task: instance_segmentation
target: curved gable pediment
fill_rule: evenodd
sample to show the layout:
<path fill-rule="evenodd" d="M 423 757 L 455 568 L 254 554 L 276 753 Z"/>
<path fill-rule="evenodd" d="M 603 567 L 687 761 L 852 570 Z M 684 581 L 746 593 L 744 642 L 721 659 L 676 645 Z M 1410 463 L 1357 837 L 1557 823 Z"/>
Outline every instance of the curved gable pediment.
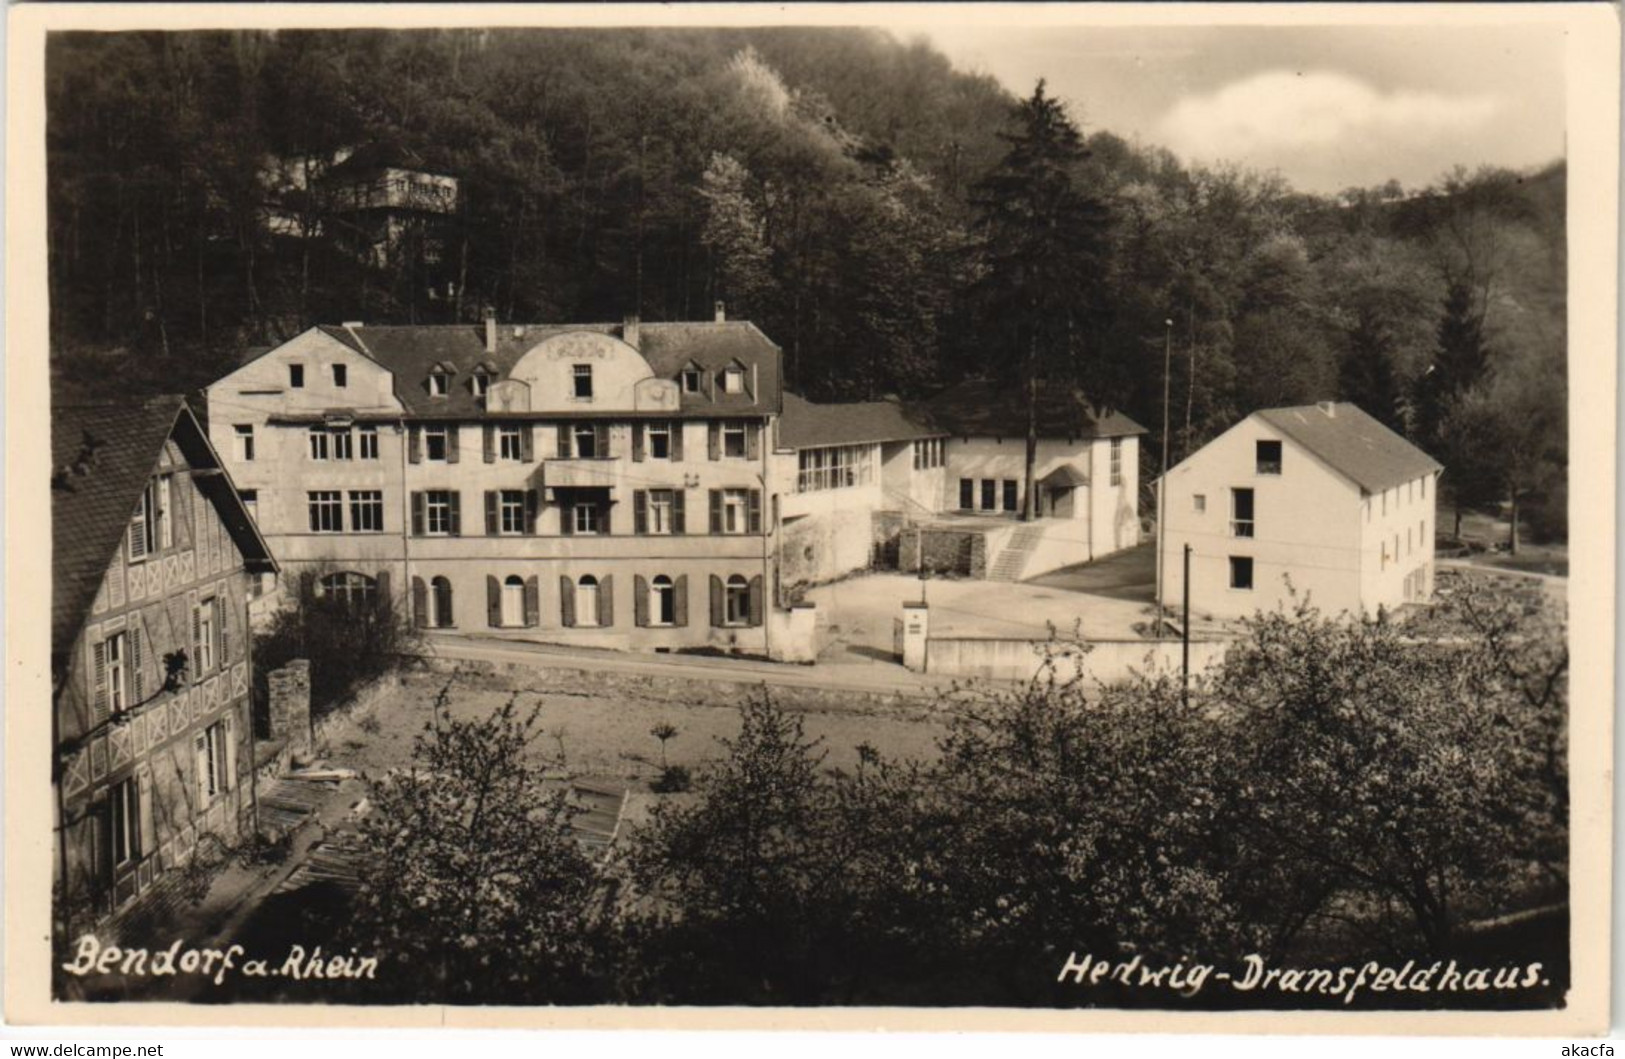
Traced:
<path fill-rule="evenodd" d="M 523 354 L 508 373 L 509 378 L 528 385 L 531 411 L 548 412 L 628 411 L 637 408 L 640 384 L 655 376 L 649 362 L 634 348 L 618 338 L 600 332 L 574 331 L 547 337 Z M 580 394 L 582 376 L 588 379 L 586 396 Z"/>

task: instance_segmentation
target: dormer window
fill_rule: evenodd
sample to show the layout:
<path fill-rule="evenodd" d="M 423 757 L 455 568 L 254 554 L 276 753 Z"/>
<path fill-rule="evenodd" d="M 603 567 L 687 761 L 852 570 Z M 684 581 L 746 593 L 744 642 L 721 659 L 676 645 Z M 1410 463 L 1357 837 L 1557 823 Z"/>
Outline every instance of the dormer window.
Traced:
<path fill-rule="evenodd" d="M 477 371 L 470 377 L 470 388 L 474 397 L 479 398 L 485 397 L 489 391 L 490 375 L 484 371 Z"/>
<path fill-rule="evenodd" d="M 723 392 L 727 394 L 738 394 L 744 391 L 744 370 L 737 366 L 732 366 L 724 370 L 722 378 L 722 384 Z"/>
<path fill-rule="evenodd" d="M 429 374 L 428 381 L 428 392 L 431 397 L 446 397 L 449 390 L 449 374 L 442 369 L 437 369 Z"/>
<path fill-rule="evenodd" d="M 680 386 L 683 393 L 696 394 L 701 393 L 702 383 L 702 372 L 697 368 L 690 367 L 683 370 L 680 374 Z"/>

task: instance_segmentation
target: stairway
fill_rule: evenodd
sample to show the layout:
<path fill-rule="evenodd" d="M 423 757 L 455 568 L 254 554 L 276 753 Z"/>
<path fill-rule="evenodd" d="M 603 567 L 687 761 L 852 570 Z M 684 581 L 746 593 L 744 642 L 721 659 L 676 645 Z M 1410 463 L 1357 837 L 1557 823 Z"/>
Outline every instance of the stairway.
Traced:
<path fill-rule="evenodd" d="M 1015 582 L 1020 580 L 1032 552 L 1043 538 L 1044 533 L 1042 525 L 1029 523 L 1020 525 L 1015 529 L 1005 547 L 1000 550 L 987 574 L 987 580 L 999 582 Z"/>

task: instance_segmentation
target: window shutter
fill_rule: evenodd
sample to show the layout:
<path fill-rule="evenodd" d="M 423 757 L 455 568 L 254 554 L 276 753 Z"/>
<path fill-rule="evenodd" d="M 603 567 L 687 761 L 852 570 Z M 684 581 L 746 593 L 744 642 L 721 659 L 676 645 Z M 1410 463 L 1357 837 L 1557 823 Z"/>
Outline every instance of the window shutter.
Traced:
<path fill-rule="evenodd" d="M 156 818 L 153 807 L 153 781 L 150 767 L 143 765 L 137 772 L 135 777 L 137 785 L 137 807 L 139 843 L 139 856 L 148 857 L 157 851 Z"/>
<path fill-rule="evenodd" d="M 92 675 L 93 679 L 92 714 L 92 727 L 98 726 L 106 720 L 109 712 L 109 693 L 107 675 L 106 642 L 96 642 L 92 648 Z"/>
<path fill-rule="evenodd" d="M 315 582 L 313 573 L 304 572 L 300 574 L 300 600 L 308 600 L 314 598 Z M 192 604 L 195 613 L 195 594 L 189 596 L 189 600 Z"/>
<path fill-rule="evenodd" d="M 686 491 L 682 489 L 675 489 L 672 493 L 672 507 L 671 511 L 672 525 L 672 533 L 680 535 L 686 533 L 685 518 L 685 499 Z"/>
<path fill-rule="evenodd" d="M 222 784 L 222 789 L 236 789 L 238 744 L 236 728 L 235 706 L 224 713 L 224 730 L 226 744 L 226 775 Z"/>
<path fill-rule="evenodd" d="M 670 459 L 674 462 L 679 462 L 683 460 L 683 437 L 685 424 L 679 421 L 675 421 L 670 424 L 670 443 L 669 447 Z"/>
<path fill-rule="evenodd" d="M 525 494 L 524 531 L 526 535 L 534 535 L 536 531 L 536 524 L 538 515 L 539 499 L 537 490 L 529 489 Z"/>
<path fill-rule="evenodd" d="M 216 668 L 222 670 L 226 668 L 228 660 L 229 638 L 227 623 L 228 614 L 224 592 L 224 586 L 222 586 L 222 594 L 215 597 L 214 604 L 217 648 L 215 656 Z"/>
<path fill-rule="evenodd" d="M 647 492 L 643 490 L 634 490 L 633 494 L 634 504 L 634 534 L 642 535 L 648 533 L 647 520 Z"/>
<path fill-rule="evenodd" d="M 687 610 L 687 596 L 688 576 L 684 574 L 676 578 L 674 586 L 674 624 L 680 627 L 686 627 L 688 623 Z"/>
<path fill-rule="evenodd" d="M 427 594 L 427 587 L 421 577 L 413 576 L 412 581 L 412 604 L 414 626 L 424 628 L 429 626 L 429 616 Z"/>
<path fill-rule="evenodd" d="M 632 458 L 634 462 L 642 462 L 645 458 L 645 441 L 644 424 L 635 422 L 632 426 Z"/>
<path fill-rule="evenodd" d="M 524 620 L 527 627 L 536 627 L 539 623 L 539 578 L 533 575 L 526 580 L 524 586 Z"/>
<path fill-rule="evenodd" d="M 491 627 L 501 627 L 501 587 L 497 578 L 493 575 L 487 575 L 487 586 L 488 624 Z"/>
<path fill-rule="evenodd" d="M 763 577 L 757 574 L 749 581 L 749 624 L 753 626 L 759 626 L 763 623 L 764 587 Z"/>
<path fill-rule="evenodd" d="M 192 674 L 195 681 L 203 676 L 202 666 L 203 650 L 202 618 L 201 607 L 195 593 L 188 593 L 188 600 L 192 621 L 191 635 L 192 653 Z M 310 598 L 313 576 L 305 573 L 302 577 L 304 593 L 303 598 Z"/>
<path fill-rule="evenodd" d="M 408 433 L 408 444 L 409 462 L 415 464 L 422 462 L 422 446 L 421 427 L 417 425 L 410 425 Z"/>
<path fill-rule="evenodd" d="M 391 575 L 389 569 L 378 570 L 376 578 L 377 596 L 381 606 L 393 605 L 393 597 L 391 591 Z"/>
<path fill-rule="evenodd" d="M 561 422 L 557 426 L 557 459 L 569 459 L 571 454 L 571 445 L 570 424 Z"/>
<path fill-rule="evenodd" d="M 757 489 L 751 489 L 748 495 L 748 528 L 750 533 L 757 534 L 762 532 L 762 514 L 761 491 Z"/>
<path fill-rule="evenodd" d="M 753 460 L 759 457 L 759 446 L 760 424 L 752 422 L 746 425 L 746 457 Z"/>
<path fill-rule="evenodd" d="M 708 456 L 710 460 L 715 461 L 720 459 L 721 451 L 721 424 L 717 421 L 709 421 L 707 425 L 708 431 Z"/>
<path fill-rule="evenodd" d="M 206 806 L 210 799 L 208 744 L 205 730 L 198 730 L 194 736 L 194 758 L 195 780 L 198 797 L 198 809 Z"/>
<path fill-rule="evenodd" d="M 129 525 L 128 532 L 129 556 L 131 560 L 141 559 L 147 554 L 146 519 L 146 496 L 144 491 Z"/>
<path fill-rule="evenodd" d="M 564 535 L 574 535 L 574 504 L 567 501 L 560 504 L 560 532 Z"/>
<path fill-rule="evenodd" d="M 459 443 L 461 430 L 460 426 L 456 424 L 449 424 L 446 428 L 446 463 L 451 464 L 459 463 L 460 447 Z"/>
<path fill-rule="evenodd" d="M 611 455 L 609 448 L 609 429 L 607 424 L 596 422 L 593 426 L 595 442 L 595 456 L 600 459 L 608 459 Z"/>
<path fill-rule="evenodd" d="M 498 495 L 495 491 L 487 490 L 484 495 L 485 531 L 488 536 L 494 536 L 498 535 L 499 526 L 498 521 Z"/>
<path fill-rule="evenodd" d="M 710 501 L 710 533 L 714 535 L 722 533 L 722 490 L 713 489 L 709 491 Z"/>
<path fill-rule="evenodd" d="M 527 463 L 534 462 L 534 425 L 530 423 L 523 423 L 520 430 L 521 461 Z"/>
<path fill-rule="evenodd" d="M 416 536 L 423 536 L 425 532 L 425 497 L 423 492 L 414 490 L 411 494 L 411 512 L 412 534 Z"/>
<path fill-rule="evenodd" d="M 643 628 L 649 626 L 648 591 L 647 580 L 641 575 L 634 575 L 634 618 L 636 627 Z"/>
<path fill-rule="evenodd" d="M 460 506 L 460 491 L 449 491 L 449 519 L 451 536 L 461 536 Z"/>
<path fill-rule="evenodd" d="M 709 580 L 710 592 L 710 622 L 713 627 L 722 627 L 724 623 L 723 583 L 721 578 L 716 575 L 711 575 Z"/>
<path fill-rule="evenodd" d="M 599 624 L 604 627 L 609 627 L 614 625 L 613 588 L 613 575 L 606 575 L 599 580 Z"/>
<path fill-rule="evenodd" d="M 561 574 L 560 579 L 561 620 L 563 626 L 569 628 L 575 626 L 575 612 L 574 583 L 570 577 Z"/>
<path fill-rule="evenodd" d="M 493 424 L 487 423 L 482 426 L 482 454 L 484 463 L 494 463 L 496 459 L 495 440 L 495 428 Z"/>
<path fill-rule="evenodd" d="M 143 631 L 139 611 L 131 616 L 128 633 L 129 653 L 128 667 L 130 675 L 131 693 L 127 708 L 133 707 L 145 699 L 145 684 L 143 668 Z"/>

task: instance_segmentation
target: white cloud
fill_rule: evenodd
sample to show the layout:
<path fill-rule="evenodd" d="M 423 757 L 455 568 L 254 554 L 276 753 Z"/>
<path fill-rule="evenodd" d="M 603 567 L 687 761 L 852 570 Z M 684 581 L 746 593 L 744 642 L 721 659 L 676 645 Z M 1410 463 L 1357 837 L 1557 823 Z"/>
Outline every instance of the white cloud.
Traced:
<path fill-rule="evenodd" d="M 1192 160 L 1227 160 L 1289 172 L 1325 168 L 1334 161 L 1349 185 L 1396 173 L 1409 157 L 1435 153 L 1442 141 L 1460 143 L 1462 138 L 1484 128 L 1502 110 L 1499 101 L 1491 95 L 1452 95 L 1406 90 L 1384 92 L 1355 77 L 1331 71 L 1296 72 L 1277 70 L 1258 73 L 1226 85 L 1211 94 L 1179 100 L 1159 121 L 1158 135 L 1171 150 Z"/>

